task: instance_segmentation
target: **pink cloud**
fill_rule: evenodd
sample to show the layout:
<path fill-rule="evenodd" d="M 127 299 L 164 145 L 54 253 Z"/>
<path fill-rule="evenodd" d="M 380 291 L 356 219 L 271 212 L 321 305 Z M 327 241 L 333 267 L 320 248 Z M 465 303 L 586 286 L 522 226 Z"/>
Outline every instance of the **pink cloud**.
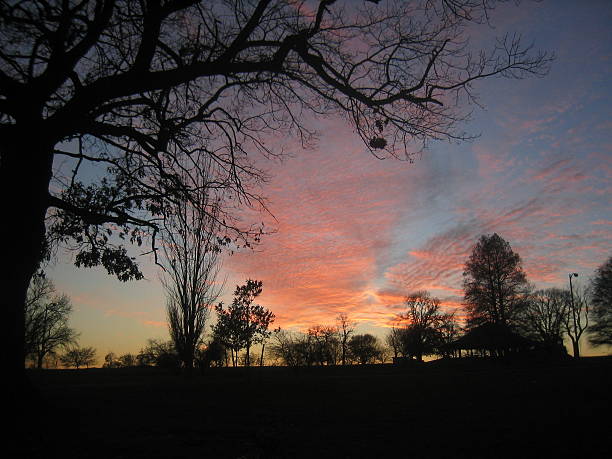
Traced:
<path fill-rule="evenodd" d="M 168 323 L 164 321 L 157 321 L 149 320 L 144 320 L 142 324 L 157 328 L 166 328 L 168 327 Z"/>
<path fill-rule="evenodd" d="M 237 279 L 252 277 L 263 280 L 265 288 L 260 301 L 274 311 L 277 317 L 276 325 L 303 328 L 313 324 L 333 322 L 339 311 L 350 312 L 356 321 L 383 323 L 389 313 L 384 304 L 385 298 L 381 298 L 371 284 L 379 275 L 379 258 L 390 246 L 395 229 L 403 213 L 411 209 L 410 199 L 413 192 L 421 186 L 421 182 L 406 179 L 415 176 L 415 166 L 397 161 L 377 161 L 365 151 L 355 136 L 345 132 L 346 128 L 339 123 L 328 127 L 332 131 L 337 130 L 338 136 L 325 137 L 325 149 L 333 150 L 333 155 L 323 152 L 316 155 L 306 153 L 275 168 L 268 192 L 270 209 L 277 219 L 275 223 L 276 233 L 264 240 L 259 253 L 243 252 L 230 257 L 226 264 Z"/>

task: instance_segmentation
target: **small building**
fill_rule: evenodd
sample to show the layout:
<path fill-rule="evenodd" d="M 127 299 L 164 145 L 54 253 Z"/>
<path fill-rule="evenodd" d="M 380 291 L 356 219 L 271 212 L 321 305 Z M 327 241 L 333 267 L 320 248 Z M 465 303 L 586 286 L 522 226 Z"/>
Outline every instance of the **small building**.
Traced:
<path fill-rule="evenodd" d="M 507 325 L 487 323 L 473 328 L 450 345 L 453 355 L 457 357 L 468 356 L 490 356 L 499 357 L 511 354 L 528 351 L 532 349 L 534 345 L 532 341 L 524 337 L 513 331 Z"/>

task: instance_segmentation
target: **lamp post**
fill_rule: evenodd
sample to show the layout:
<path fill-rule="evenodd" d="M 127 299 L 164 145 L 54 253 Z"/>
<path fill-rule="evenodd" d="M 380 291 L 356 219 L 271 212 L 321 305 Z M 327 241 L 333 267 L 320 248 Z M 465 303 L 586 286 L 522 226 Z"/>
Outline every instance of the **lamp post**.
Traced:
<path fill-rule="evenodd" d="M 573 343 L 574 351 L 574 357 L 577 358 L 578 356 L 577 352 L 578 342 L 578 326 L 576 313 L 576 309 L 574 303 L 573 292 L 572 281 L 572 277 L 578 277 L 578 273 L 568 273 L 570 289 L 571 305 L 571 309 L 574 328 L 574 334 L 576 335 L 576 339 Z"/>

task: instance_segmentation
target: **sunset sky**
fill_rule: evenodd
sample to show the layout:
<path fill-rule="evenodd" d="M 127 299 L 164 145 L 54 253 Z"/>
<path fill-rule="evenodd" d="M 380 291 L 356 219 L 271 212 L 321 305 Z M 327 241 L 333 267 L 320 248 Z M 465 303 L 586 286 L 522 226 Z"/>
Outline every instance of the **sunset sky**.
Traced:
<path fill-rule="evenodd" d="M 382 337 L 396 314 L 402 311 L 403 296 L 412 291 L 424 288 L 440 298 L 448 309 L 461 307 L 463 265 L 479 235 L 497 232 L 520 254 L 529 280 L 538 287 L 567 286 L 567 273 L 579 272 L 578 283 L 584 283 L 612 252 L 612 1 L 545 1 L 500 6 L 492 15 L 493 32 L 483 25 L 473 33 L 475 46 L 483 45 L 487 36 L 517 31 L 539 48 L 553 51 L 557 57 L 548 76 L 517 81 L 501 79 L 482 81 L 475 88 L 485 109 L 475 106 L 471 121 L 462 126 L 470 133 L 481 135 L 473 141 L 460 144 L 435 142 L 412 164 L 391 159 L 380 161 L 369 154 L 350 126 L 340 119 L 319 120 L 321 138 L 315 148 L 303 152 L 297 142 L 290 158 L 264 164 L 271 178 L 262 191 L 273 216 L 258 216 L 277 230 L 254 250 L 225 257 L 222 274 L 226 281 L 224 300 L 229 302 L 235 285 L 251 278 L 263 280 L 264 290 L 258 302 L 277 314 L 276 326 L 301 330 L 316 324 L 332 324 L 339 312 L 345 312 L 358 323 L 357 332 L 372 332 Z M 71 254 L 62 255 L 47 272 L 58 288 L 70 296 L 75 309 L 70 324 L 81 333 L 80 345 L 96 347 L 100 361 L 108 351 L 137 353 L 149 338 L 168 338 L 165 315 L 165 301 L 157 270 L 145 256 L 141 261 L 147 280 L 123 284 L 99 269 L 79 270 L 71 265 Z"/>

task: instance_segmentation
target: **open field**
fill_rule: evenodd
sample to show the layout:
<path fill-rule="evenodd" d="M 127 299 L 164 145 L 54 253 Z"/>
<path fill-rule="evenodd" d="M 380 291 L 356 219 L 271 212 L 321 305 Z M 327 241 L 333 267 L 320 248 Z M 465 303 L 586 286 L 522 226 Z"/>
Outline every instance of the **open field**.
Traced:
<path fill-rule="evenodd" d="M 30 372 L 30 377 L 40 389 L 43 402 L 37 403 L 45 414 L 37 416 L 22 452 L 32 457 L 119 458 L 212 458 L 335 457 L 524 457 L 535 453 L 536 457 L 609 457 L 612 443 L 610 427 L 612 384 L 612 358 L 587 358 L 583 360 L 541 365 L 518 363 L 457 361 L 448 363 L 432 362 L 413 369 L 383 365 L 360 367 L 287 368 L 211 369 L 208 373 L 187 378 L 151 368 Z"/>

